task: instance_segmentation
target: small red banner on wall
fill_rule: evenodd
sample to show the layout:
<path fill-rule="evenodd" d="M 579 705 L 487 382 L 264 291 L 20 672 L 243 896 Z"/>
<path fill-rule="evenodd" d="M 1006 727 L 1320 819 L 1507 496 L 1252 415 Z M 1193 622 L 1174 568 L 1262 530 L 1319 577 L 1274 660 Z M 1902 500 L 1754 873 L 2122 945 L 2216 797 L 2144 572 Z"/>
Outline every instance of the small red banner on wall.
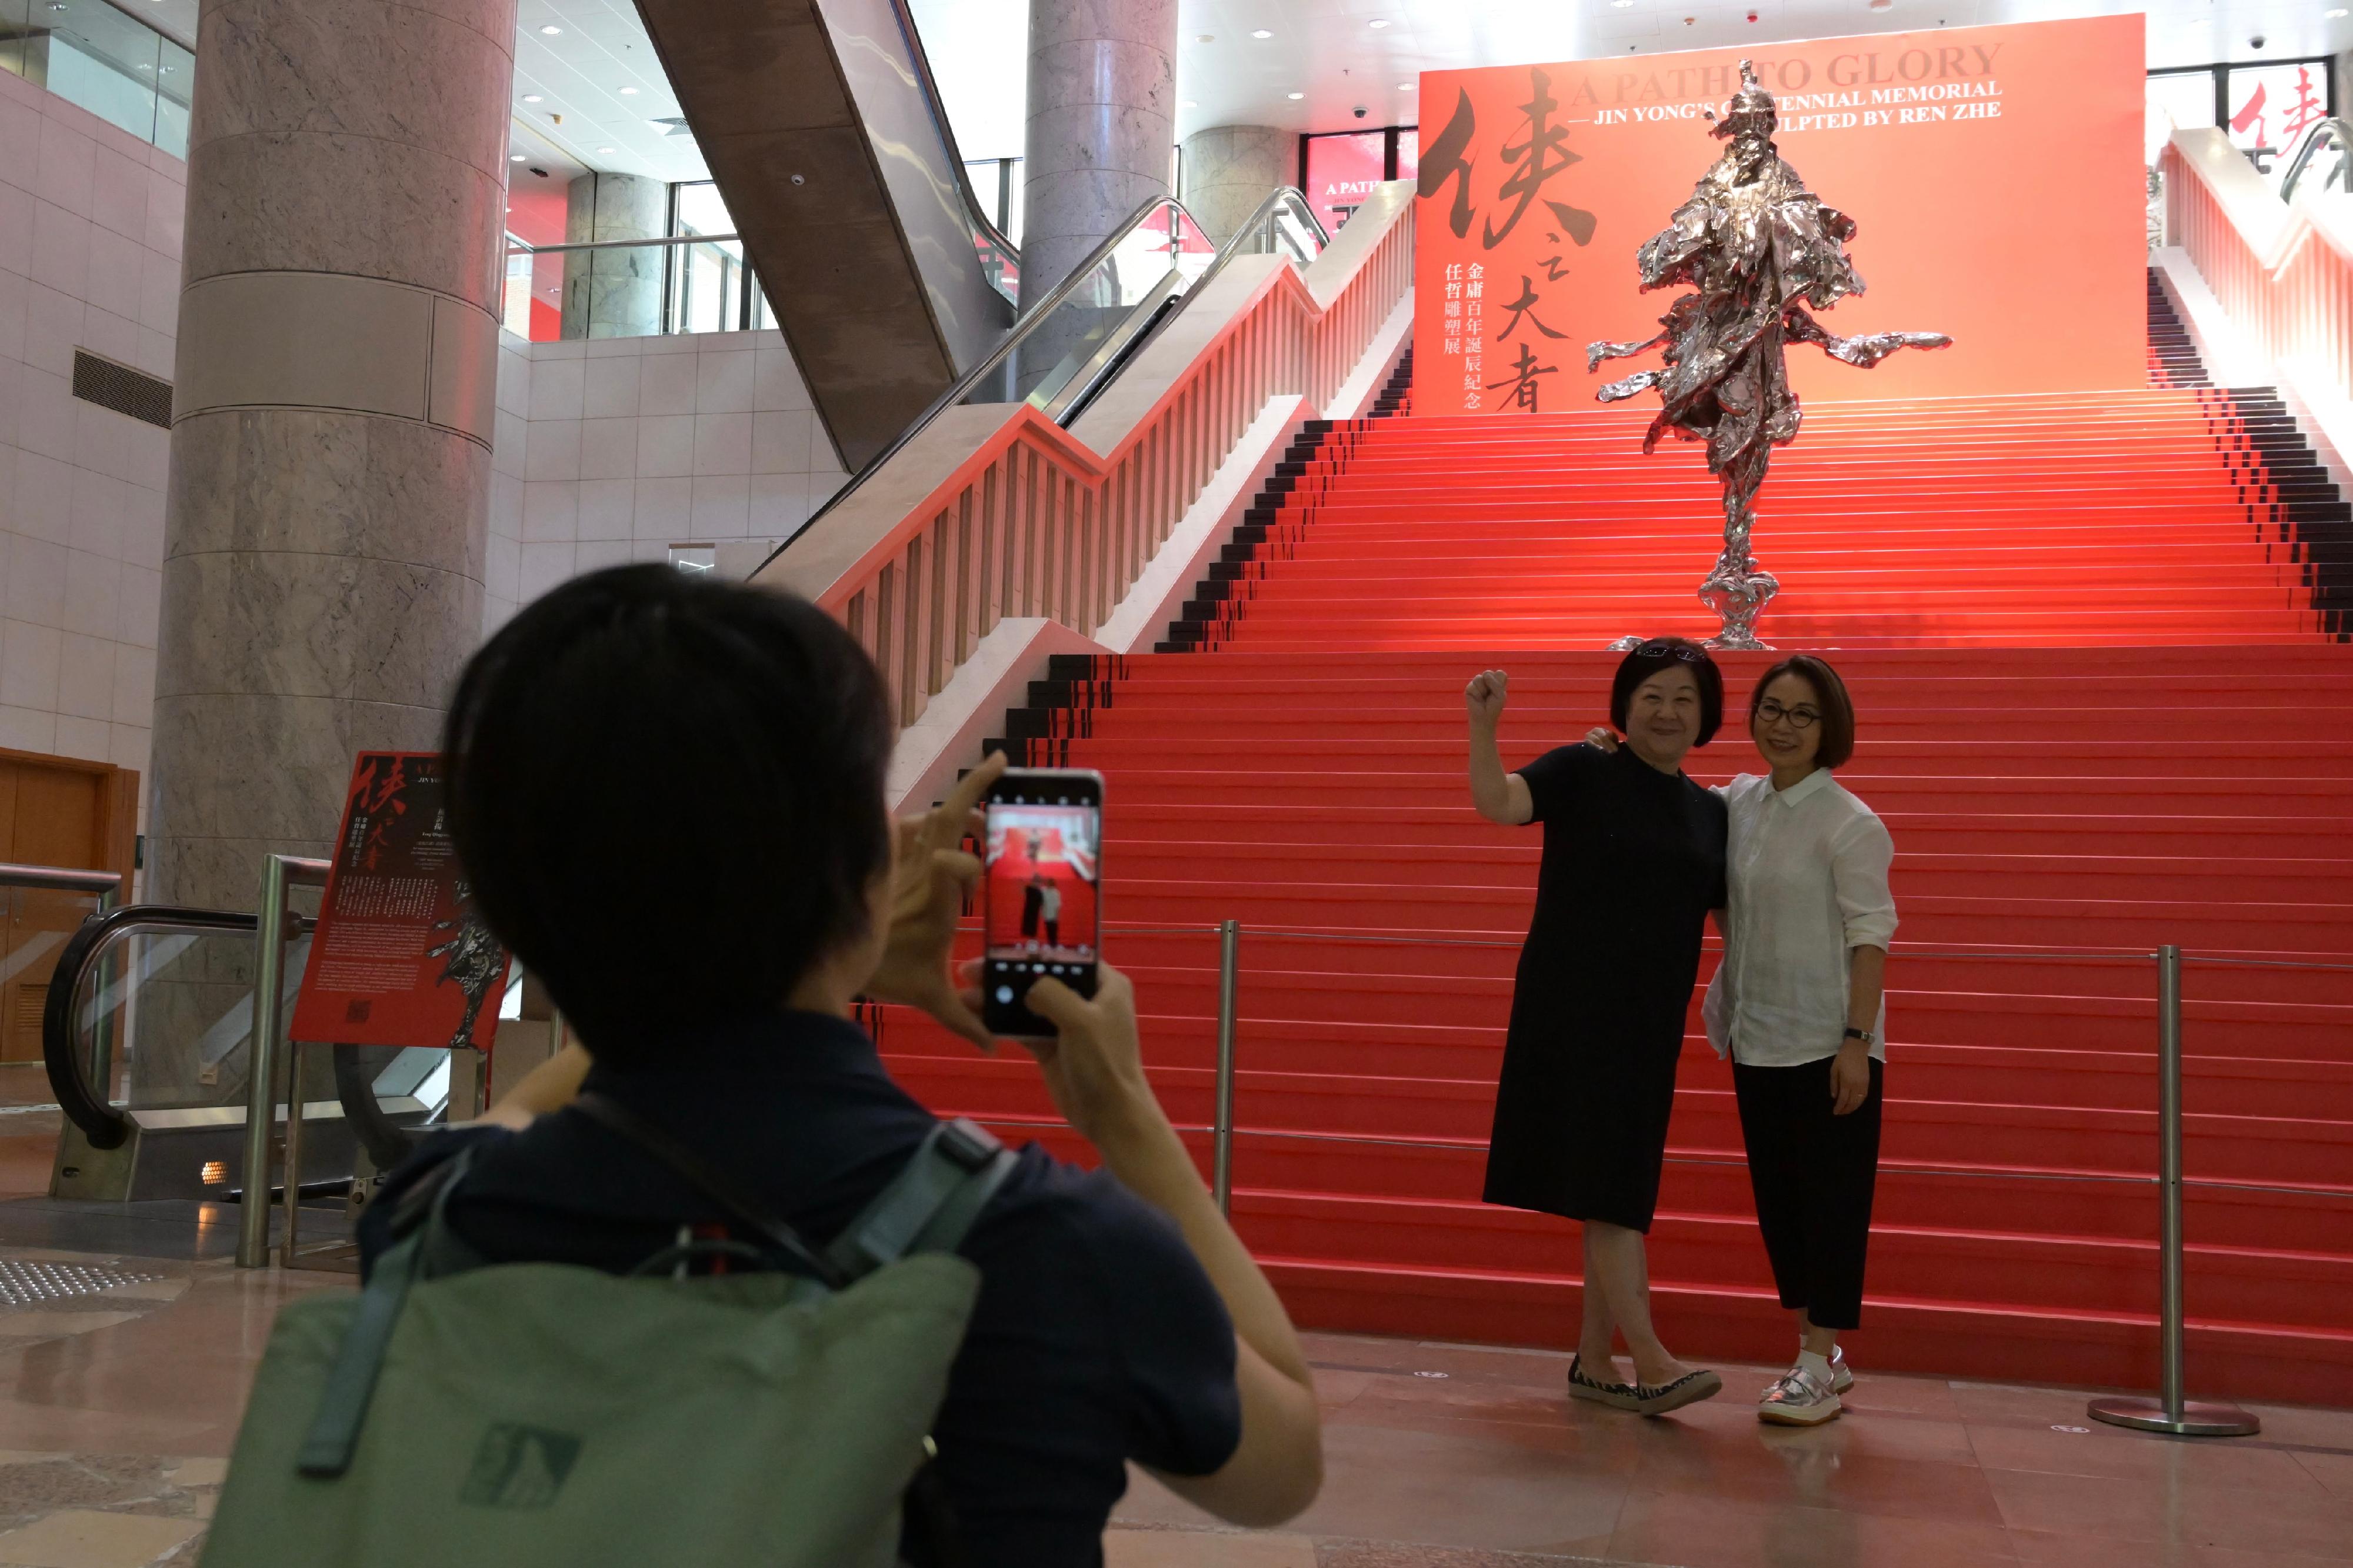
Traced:
<path fill-rule="evenodd" d="M 1831 332 L 1939 331 L 1955 339 L 1950 350 L 1890 360 L 1866 375 L 1805 350 L 1790 354 L 1791 382 L 1806 399 L 1995 396 L 2141 386 L 2146 377 L 2144 17 L 2131 16 L 1894 34 L 1586 61 L 1427 72 L 1420 78 L 1414 413 L 1434 416 L 1592 409 L 1594 390 L 1624 367 L 1588 374 L 1584 351 L 1590 341 L 1647 339 L 1681 288 L 1641 293 L 1635 252 L 1667 223 L 1723 150 L 1703 111 L 1723 113 L 1746 57 L 1778 102 L 1779 152 L 1814 194 L 1860 225 L 1849 252 L 1870 288 L 1824 316 Z"/>
<path fill-rule="evenodd" d="M 490 1049 L 509 970 L 508 956 L 478 915 L 447 828 L 443 802 L 444 763 L 437 752 L 364 752 L 357 758 L 290 1032 L 293 1038 L 315 1043 Z"/>

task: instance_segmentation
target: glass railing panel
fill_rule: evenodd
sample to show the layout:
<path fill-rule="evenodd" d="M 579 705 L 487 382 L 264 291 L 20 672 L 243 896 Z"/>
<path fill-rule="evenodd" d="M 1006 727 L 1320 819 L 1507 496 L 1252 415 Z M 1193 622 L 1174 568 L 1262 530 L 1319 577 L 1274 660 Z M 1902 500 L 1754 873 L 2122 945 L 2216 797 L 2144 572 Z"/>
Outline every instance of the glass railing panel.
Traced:
<path fill-rule="evenodd" d="M 72 1047 L 91 1088 L 114 1105 L 149 1110 L 243 1105 L 253 1022 L 253 934 L 233 932 L 133 929 L 121 934 L 86 972 L 74 997 Z M 308 959 L 310 937 L 304 934 L 289 945 L 281 1004 L 290 1008 Z M 312 1083 L 308 1097 L 332 1095 L 332 1087 Z"/>
<path fill-rule="evenodd" d="M 193 61 L 187 51 L 105 0 L 0 0 L 0 68 L 7 68 L 138 137 L 184 156 Z"/>
<path fill-rule="evenodd" d="M 533 246 L 510 234 L 501 316 L 505 330 L 533 342 L 659 336 L 691 332 L 735 331 L 775 328 L 776 317 L 735 236 L 719 235 Z"/>
<path fill-rule="evenodd" d="M 983 404 L 1050 400 L 1148 298 L 1156 297 L 1173 269 L 1187 282 L 1214 262 L 1216 248 L 1177 204 L 1169 201 L 1128 231 L 1072 283 L 1045 318 L 1029 325 L 1001 369 L 971 387 L 963 402 Z"/>
<path fill-rule="evenodd" d="M 193 87 L 194 53 L 168 37 L 160 39 L 154 144 L 171 155 L 184 159 L 187 156 Z"/>

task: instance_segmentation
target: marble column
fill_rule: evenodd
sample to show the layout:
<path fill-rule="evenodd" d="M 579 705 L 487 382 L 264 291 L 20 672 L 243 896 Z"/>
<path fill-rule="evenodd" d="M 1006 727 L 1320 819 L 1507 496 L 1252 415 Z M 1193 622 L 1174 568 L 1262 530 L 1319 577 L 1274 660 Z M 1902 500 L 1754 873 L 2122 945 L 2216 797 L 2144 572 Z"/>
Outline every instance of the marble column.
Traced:
<path fill-rule="evenodd" d="M 1298 181 L 1299 133 L 1264 126 L 1236 125 L 1204 129 L 1187 138 L 1183 144 L 1181 200 L 1209 237 L 1221 247 L 1270 195 Z"/>
<path fill-rule="evenodd" d="M 1047 292 L 1147 197 L 1168 195 L 1174 152 L 1175 64 L 1178 7 L 1176 0 L 1030 0 L 1029 16 L 1021 289 L 1025 309 Z"/>
<path fill-rule="evenodd" d="M 336 829 L 353 753 L 370 748 L 433 749 L 454 678 L 481 628 L 515 0 L 206 0 L 198 33 L 153 726 L 147 897 L 171 903 L 250 910 L 265 850 L 324 855 Z M 149 1094 L 194 1077 L 174 1038 L 140 1060 Z"/>
<path fill-rule="evenodd" d="M 660 331 L 664 247 L 565 253 L 561 334 L 565 340 L 648 336 Z M 660 180 L 611 173 L 591 173 L 574 179 L 567 188 L 566 241 L 574 244 L 662 237 L 669 221 L 669 184 Z"/>

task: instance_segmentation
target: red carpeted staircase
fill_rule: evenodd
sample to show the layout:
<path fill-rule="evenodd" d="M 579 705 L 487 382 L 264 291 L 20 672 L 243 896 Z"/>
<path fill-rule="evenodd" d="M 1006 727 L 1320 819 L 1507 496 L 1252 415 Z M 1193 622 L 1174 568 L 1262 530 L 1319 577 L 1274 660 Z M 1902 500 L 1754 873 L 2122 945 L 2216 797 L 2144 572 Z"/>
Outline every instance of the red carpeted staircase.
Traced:
<path fill-rule="evenodd" d="M 1766 486 L 1756 549 L 1785 585 L 1761 628 L 1780 646 L 1826 650 L 1853 688 L 1862 742 L 1842 777 L 1892 827 L 1903 925 L 1891 971 L 1889 1100 L 1862 1364 L 2089 1384 L 2147 1386 L 2155 1375 L 2156 1204 L 2145 1176 L 2156 1163 L 2154 944 L 2231 958 L 2353 960 L 2353 521 L 2273 395 L 2202 387 L 2174 355 L 2162 387 L 2003 403 L 1820 404 Z M 1243 922 L 1234 1217 L 1305 1324 L 1457 1340 L 1567 1344 L 1577 1310 L 1574 1226 L 1477 1202 L 1512 970 L 1531 903 L 1538 836 L 1482 823 L 1465 798 L 1462 683 L 1489 664 L 1513 672 L 1507 763 L 1577 738 L 1603 717 L 1615 636 L 1709 628 L 1691 593 L 1718 548 L 1717 496 L 1694 447 L 1639 453 L 1644 413 L 1583 411 L 1531 417 L 1376 419 L 1310 429 L 1160 654 L 1058 664 L 1008 726 L 1020 759 L 1105 773 L 1107 951 L 1137 981 L 1152 1074 L 1180 1123 L 1210 1119 L 1219 920 Z M 2188 1163 L 2189 1205 L 2189 1375 L 2200 1393 L 2353 1402 L 2353 973 L 2193 964 L 2186 984 Z M 1666 1336 L 1684 1354 L 1782 1359 L 1789 1338 L 1755 1232 L 1726 1071 L 1695 1034 L 1687 1045 L 1651 1271 Z M 883 1039 L 894 1072 L 932 1103 L 1069 1148 L 1026 1061 L 978 1058 L 922 1021 L 892 1016 Z M 1691 768 L 1708 781 L 1758 767 L 1737 716 Z M 1725 661 L 1740 703 L 1766 658 Z"/>

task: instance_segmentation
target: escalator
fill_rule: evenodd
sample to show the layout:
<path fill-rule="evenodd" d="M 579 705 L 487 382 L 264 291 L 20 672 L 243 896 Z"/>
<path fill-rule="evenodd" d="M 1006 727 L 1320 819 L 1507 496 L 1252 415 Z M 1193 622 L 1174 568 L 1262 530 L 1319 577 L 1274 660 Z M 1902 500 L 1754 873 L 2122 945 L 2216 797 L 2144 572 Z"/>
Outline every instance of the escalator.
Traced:
<path fill-rule="evenodd" d="M 859 470 L 1004 338 L 1014 319 L 1018 257 L 973 194 L 904 0 L 638 0 L 638 9 L 825 425 L 849 469 Z"/>
<path fill-rule="evenodd" d="M 133 904 L 92 914 L 67 939 L 50 979 L 41 1022 L 42 1053 L 50 1088 L 65 1118 L 52 1179 L 51 1196 L 119 1203 L 164 1199 L 216 1203 L 241 1199 L 257 921 L 252 913 Z M 399 1161 L 421 1130 L 446 1118 L 451 1100 L 451 1052 L 337 1046 L 303 1074 L 300 1186 L 306 1193 L 334 1191 Z M 290 1012 L 309 952 L 309 921 L 303 921 L 288 948 L 280 1006 Z"/>
<path fill-rule="evenodd" d="M 1271 193 L 1221 246 L 1213 245 L 1180 202 L 1169 197 L 1147 200 L 1013 327 L 997 344 L 919 414 L 771 554 L 762 570 L 852 496 L 934 421 L 955 407 L 1027 405 L 1062 428 L 1073 426 L 1124 369 L 1169 328 L 1189 300 L 1241 256 L 1278 255 L 1303 270 L 1331 240 L 1301 191 L 1287 186 Z"/>
<path fill-rule="evenodd" d="M 1045 297 L 1027 299 L 1016 322 L 1019 258 L 972 189 L 906 0 L 636 0 L 638 8 L 766 297 L 848 471 L 860 478 L 946 406 L 1029 401 L 1067 426 L 1182 305 L 1185 295 L 1236 255 L 1282 252 L 1304 267 L 1329 238 L 1298 192 L 1279 192 L 1222 247 L 1214 246 L 1177 201 L 1147 201 Z"/>

